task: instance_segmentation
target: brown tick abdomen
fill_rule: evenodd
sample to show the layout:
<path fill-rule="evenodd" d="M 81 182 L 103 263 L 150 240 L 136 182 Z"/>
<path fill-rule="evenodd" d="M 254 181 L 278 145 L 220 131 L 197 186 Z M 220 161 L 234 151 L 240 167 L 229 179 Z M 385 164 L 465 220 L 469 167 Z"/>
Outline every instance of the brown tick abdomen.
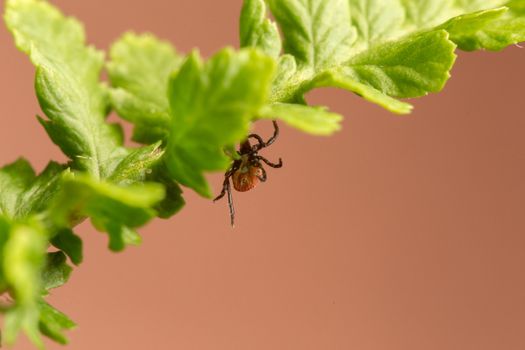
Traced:
<path fill-rule="evenodd" d="M 255 187 L 260 181 L 258 176 L 262 176 L 262 171 L 259 167 L 251 166 L 249 167 L 242 167 L 234 173 L 232 179 L 233 185 L 236 191 L 243 192 L 249 191 Z"/>

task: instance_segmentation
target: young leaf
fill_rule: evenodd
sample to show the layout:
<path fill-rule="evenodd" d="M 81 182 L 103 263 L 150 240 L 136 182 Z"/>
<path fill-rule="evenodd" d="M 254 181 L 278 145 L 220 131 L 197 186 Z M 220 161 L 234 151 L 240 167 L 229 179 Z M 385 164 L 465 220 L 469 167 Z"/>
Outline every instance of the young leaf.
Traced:
<path fill-rule="evenodd" d="M 32 305 L 27 307 L 16 306 L 9 309 L 5 314 L 3 338 L 8 346 L 13 345 L 16 341 L 20 332 L 24 332 L 30 341 L 39 349 L 43 350 L 44 346 L 39 328 L 39 311 L 37 306 Z"/>
<path fill-rule="evenodd" d="M 5 276 L 15 295 L 16 299 L 21 305 L 30 304 L 40 292 L 40 270 L 44 263 L 44 258 L 46 247 L 46 236 L 40 227 L 33 223 L 26 223 L 22 224 L 16 223 L 11 226 L 9 237 L 4 246 L 3 263 Z"/>
<path fill-rule="evenodd" d="M 47 209 L 49 202 L 56 194 L 60 187 L 60 181 L 65 170 L 63 166 L 55 162 L 50 162 L 46 167 L 43 172 L 33 179 L 30 185 L 26 189 L 18 198 L 16 216 L 20 218 L 24 218 L 34 214 L 40 213 Z"/>
<path fill-rule="evenodd" d="M 387 95 L 373 87 L 363 82 L 356 81 L 346 74 L 344 69 L 331 69 L 333 70 L 328 70 L 318 75 L 313 82 L 312 86 L 319 87 L 338 87 L 346 90 L 351 91 L 369 101 L 375 103 L 388 110 L 394 113 L 401 114 L 406 114 L 411 112 L 413 108 L 411 104 L 403 102 Z"/>
<path fill-rule="evenodd" d="M 448 72 L 455 59 L 453 52 L 455 47 L 448 39 L 444 30 L 410 36 L 408 29 L 403 33 L 400 29 L 404 16 L 404 10 L 397 1 L 387 1 L 386 5 L 389 11 L 384 11 L 384 4 L 374 0 L 364 2 L 359 0 L 348 2 L 335 0 L 325 1 L 290 0 L 276 1 L 269 0 L 270 6 L 284 33 L 288 53 L 293 54 L 299 64 L 297 72 L 288 87 L 283 87 L 288 92 L 281 96 L 281 100 L 302 100 L 302 96 L 311 89 L 322 86 L 334 86 L 348 89 L 395 112 L 402 113 L 409 112 L 410 108 L 407 104 L 395 101 L 392 97 L 415 97 L 439 90 L 448 78 Z M 398 39 L 386 41 L 396 34 Z M 288 16 L 293 11 L 296 15 Z"/>
<path fill-rule="evenodd" d="M 164 154 L 164 150 L 160 148 L 160 142 L 132 150 L 117 166 L 108 180 L 118 185 L 128 185 L 145 181 L 148 175 L 152 173 L 152 169 L 157 165 Z"/>
<path fill-rule="evenodd" d="M 274 58 L 278 58 L 282 49 L 282 45 L 277 25 L 272 21 L 266 18 L 267 14 L 266 5 L 263 0 L 246 0 L 242 8 L 240 19 L 240 47 L 255 47 L 260 49 L 261 51 Z"/>
<path fill-rule="evenodd" d="M 15 217 L 18 206 L 17 203 L 20 196 L 29 186 L 33 181 L 35 177 L 35 172 L 29 163 L 24 159 L 20 159 L 0 169 L 0 187 L 1 191 L 0 196 L 0 215 L 4 215 L 10 217 Z"/>
<path fill-rule="evenodd" d="M 405 8 L 406 14 L 406 26 L 414 30 L 435 27 L 456 16 L 471 13 L 482 10 L 491 9 L 503 6 L 508 0 L 426 0 L 422 1 L 416 0 L 401 0 L 401 4 Z M 398 2 L 398 0 L 393 1 Z"/>
<path fill-rule="evenodd" d="M 8 287 L 6 282 L 4 268 L 3 264 L 4 260 L 4 248 L 5 244 L 9 238 L 10 234 L 11 224 L 10 220 L 6 217 L 0 214 L 0 294 L 6 292 Z"/>
<path fill-rule="evenodd" d="M 0 169 L 0 189 L 2 189 L 2 193 L 0 193 L 0 213 L 11 218 L 26 218 L 32 214 L 36 214 L 45 210 L 49 201 L 56 193 L 58 189 L 63 167 L 54 162 L 50 162 L 44 171 L 37 177 L 34 171 L 29 163 L 25 159 L 21 159 Z"/>
<path fill-rule="evenodd" d="M 68 341 L 64 334 L 64 331 L 73 329 L 77 326 L 73 321 L 64 314 L 47 303 L 42 301 L 40 304 L 40 313 L 39 328 L 42 333 L 60 344 L 66 345 Z"/>
<path fill-rule="evenodd" d="M 278 119 L 283 121 L 289 125 L 305 132 L 315 135 L 330 135 L 341 129 L 340 123 L 342 119 L 342 116 L 334 113 L 328 112 L 326 107 L 315 107 L 293 104 L 275 103 L 277 104 L 268 105 L 261 109 L 258 115 L 262 118 L 271 119 Z"/>
<path fill-rule="evenodd" d="M 166 164 L 162 163 L 153 168 L 151 173 L 147 178 L 148 181 L 160 183 L 165 187 L 166 192 L 165 197 L 155 208 L 159 217 L 166 219 L 174 215 L 184 207 L 185 201 L 182 195 L 182 190 L 178 184 L 169 175 Z"/>
<path fill-rule="evenodd" d="M 433 31 L 406 37 L 402 40 L 378 45 L 349 59 L 339 71 L 344 76 L 372 87 L 390 96 L 403 98 L 423 96 L 430 92 L 440 91 L 450 76 L 449 72 L 455 60 L 454 51 L 456 47 L 448 38 L 447 32 L 442 31 Z"/>
<path fill-rule="evenodd" d="M 169 43 L 160 40 L 149 34 L 137 35 L 132 33 L 128 33 L 112 45 L 110 52 L 110 62 L 108 66 L 109 77 L 113 87 L 110 93 L 112 105 L 121 117 L 135 124 L 133 139 L 138 142 L 151 143 L 166 139 L 170 121 L 169 103 L 167 93 L 168 80 L 171 73 L 178 69 L 182 62 L 182 58 Z"/>
<path fill-rule="evenodd" d="M 80 237 L 75 234 L 70 228 L 66 228 L 59 231 L 51 240 L 51 244 L 65 253 L 71 260 L 73 264 L 78 265 L 82 262 L 83 258 L 83 243 Z"/>
<path fill-rule="evenodd" d="M 165 186 L 166 192 L 165 198 L 155 207 L 160 218 L 167 218 L 172 216 L 183 207 L 185 203 L 182 197 L 182 191 L 177 183 L 168 176 L 165 164 L 159 161 L 164 154 L 164 150 L 160 148 L 160 141 L 158 143 L 140 148 L 133 151 L 118 165 L 113 174 L 109 179 L 112 182 L 119 185 L 129 185 L 140 182 L 148 181 L 160 183 Z"/>
<path fill-rule="evenodd" d="M 23 330 L 32 342 L 39 347 L 43 347 L 38 326 L 39 315 L 38 304 L 42 286 L 41 273 L 45 259 L 47 238 L 41 227 L 33 221 L 22 223 L 13 223 L 10 228 L 7 239 L 3 248 L 3 259 L 1 263 L 3 267 L 5 280 L 15 300 L 15 304 L 6 312 L 5 323 L 5 339 L 7 344 L 13 344 L 17 337 L 19 331 Z"/>
<path fill-rule="evenodd" d="M 399 36 L 405 19 L 405 12 L 399 0 L 348 0 L 352 25 L 357 29 L 357 38 L 352 47 L 352 51 L 357 52 L 363 51 L 368 49 L 376 43 L 383 42 Z"/>
<path fill-rule="evenodd" d="M 214 56 L 204 65 L 196 51 L 192 53 L 176 75 L 172 77 L 169 87 L 169 97 L 173 119 L 166 151 L 165 161 L 172 177 L 180 183 L 193 189 L 203 196 L 211 197 L 211 193 L 203 172 L 223 170 L 228 166 L 230 161 L 223 151 L 224 146 L 233 145 L 246 137 L 249 129 L 249 123 L 266 100 L 274 69 L 274 63 L 271 58 L 253 49 L 244 49 L 236 53 L 230 49 L 225 49 Z"/>
<path fill-rule="evenodd" d="M 452 40 L 457 43 L 462 50 L 471 51 L 482 49 L 486 49 L 494 51 L 498 51 L 510 45 L 525 41 L 525 0 L 515 0 L 506 4 L 507 8 L 501 8 L 477 12 L 457 17 L 440 26 L 450 33 Z"/>
<path fill-rule="evenodd" d="M 106 124 L 105 119 L 108 106 L 107 90 L 99 83 L 99 77 L 103 64 L 103 54 L 91 47 L 86 47 L 83 26 L 74 19 L 65 17 L 56 9 L 44 1 L 32 0 L 7 0 L 6 5 L 5 19 L 8 27 L 13 34 L 18 48 L 28 54 L 37 69 L 35 83 L 38 100 L 49 120 L 39 119 L 52 139 L 73 161 L 77 168 L 89 172 L 97 178 L 106 177 L 114 159 L 118 159 L 125 151 L 121 148 L 122 136 L 119 128 Z"/>
<path fill-rule="evenodd" d="M 46 264 L 42 272 L 42 285 L 45 290 L 53 289 L 61 286 L 67 282 L 73 269 L 67 264 L 67 257 L 63 252 L 59 251 L 57 252 L 47 253 L 47 259 Z"/>
<path fill-rule="evenodd" d="M 268 0 L 271 10 L 282 30 L 285 41 L 285 55 L 279 59 L 279 69 L 272 88 L 271 103 L 280 102 L 304 104 L 304 95 L 309 91 L 318 87 L 334 86 L 349 90 L 396 113 L 409 113 L 412 107 L 407 103 L 395 99 L 417 97 L 441 90 L 449 77 L 449 72 L 455 60 L 455 43 L 465 50 L 484 48 L 496 50 L 525 39 L 525 0 L 506 1 L 502 0 L 473 1 L 463 0 L 384 0 Z M 509 10 L 497 7 L 506 4 Z"/>
<path fill-rule="evenodd" d="M 304 71 L 304 74 L 309 75 L 313 73 L 345 61 L 350 55 L 351 46 L 356 39 L 356 31 L 350 24 L 350 15 L 347 0 L 268 0 L 271 10 L 283 32 L 285 51 L 295 57 L 300 71 Z"/>
<path fill-rule="evenodd" d="M 153 183 L 138 185 L 120 186 L 107 182 L 96 181 L 86 175 L 77 174 L 73 176 L 68 176 L 63 181 L 62 190 L 53 203 L 51 213 L 57 226 L 62 227 L 67 227 L 82 217 L 89 216 L 97 229 L 108 233 L 110 241 L 109 246 L 112 251 L 120 251 L 124 249 L 126 243 L 138 244 L 138 236 L 130 229 L 140 227 L 157 215 L 153 207 L 164 198 L 164 189 L 162 185 Z"/>

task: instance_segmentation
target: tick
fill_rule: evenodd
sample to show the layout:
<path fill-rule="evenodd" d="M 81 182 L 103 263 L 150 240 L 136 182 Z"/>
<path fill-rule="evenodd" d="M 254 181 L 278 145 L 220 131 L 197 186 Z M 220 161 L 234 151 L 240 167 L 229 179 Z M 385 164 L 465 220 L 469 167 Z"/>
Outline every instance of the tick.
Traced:
<path fill-rule="evenodd" d="M 265 182 L 267 179 L 267 175 L 262 163 L 274 168 L 281 168 L 283 164 L 280 157 L 277 164 L 271 162 L 257 153 L 261 150 L 273 144 L 279 136 L 279 128 L 277 122 L 273 120 L 274 132 L 272 137 L 265 142 L 258 134 L 250 134 L 245 141 L 241 143 L 238 152 L 239 158 L 234 160 L 232 164 L 225 174 L 222 191 L 214 200 L 214 202 L 221 199 L 227 194 L 230 214 L 231 225 L 234 226 L 235 212 L 231 187 L 230 178 L 235 190 L 239 192 L 246 192 L 256 187 L 259 182 Z M 250 139 L 256 140 L 256 143 L 252 145 Z"/>

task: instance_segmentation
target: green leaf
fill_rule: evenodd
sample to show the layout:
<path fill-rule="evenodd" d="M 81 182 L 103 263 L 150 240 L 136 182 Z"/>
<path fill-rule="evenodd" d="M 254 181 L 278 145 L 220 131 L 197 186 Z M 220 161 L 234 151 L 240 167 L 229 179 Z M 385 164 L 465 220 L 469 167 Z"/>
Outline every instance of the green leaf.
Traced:
<path fill-rule="evenodd" d="M 36 214 L 45 210 L 49 201 L 51 200 L 58 190 L 62 172 L 64 171 L 62 166 L 54 162 L 50 162 L 46 168 L 40 175 L 36 176 L 34 171 L 29 163 L 25 159 L 21 159 L 0 169 L 0 189 L 2 190 L 0 196 L 0 214 L 13 218 L 26 218 L 32 214 Z"/>
<path fill-rule="evenodd" d="M 51 244 L 65 253 L 71 260 L 73 264 L 78 265 L 82 262 L 83 258 L 83 243 L 80 237 L 74 234 L 74 232 L 70 229 L 66 228 L 59 231 L 51 241 Z"/>
<path fill-rule="evenodd" d="M 36 214 L 42 212 L 47 209 L 49 203 L 56 194 L 60 187 L 60 181 L 65 170 L 63 166 L 55 162 L 50 162 L 41 174 L 39 174 L 19 197 L 17 203 L 17 217 L 22 218 L 27 217 L 32 214 Z"/>
<path fill-rule="evenodd" d="M 253 49 L 244 49 L 236 53 L 230 49 L 226 49 L 213 56 L 205 65 L 194 51 L 177 74 L 173 76 L 170 82 L 169 95 L 173 119 L 166 151 L 165 161 L 171 176 L 178 182 L 193 189 L 203 196 L 211 197 L 211 191 L 204 177 L 204 172 L 223 170 L 229 165 L 230 160 L 223 152 L 224 147 L 235 144 L 245 138 L 249 130 L 249 123 L 266 100 L 274 70 L 274 61 L 269 57 Z"/>
<path fill-rule="evenodd" d="M 273 85 L 269 104 L 282 103 L 302 105 L 306 103 L 304 97 L 310 90 L 321 87 L 339 87 L 353 92 L 393 112 L 401 114 L 410 113 L 412 106 L 396 99 L 418 97 L 441 90 L 450 76 L 450 71 L 455 61 L 455 43 L 465 50 L 484 49 L 497 50 L 525 39 L 525 0 L 384 0 L 267 0 L 269 6 L 283 33 L 285 54 L 279 58 L 278 70 Z M 501 8 L 505 4 L 509 9 Z"/>
<path fill-rule="evenodd" d="M 439 0 L 388 0 L 384 1 L 374 0 L 351 0 L 350 5 L 356 27 L 359 29 L 361 23 L 365 23 L 365 30 L 360 32 L 362 38 L 368 35 L 367 29 L 378 26 L 385 29 L 379 32 L 384 33 L 381 40 L 392 39 L 422 30 L 445 29 L 450 33 L 450 39 L 456 43 L 461 49 L 470 51 L 479 49 L 500 50 L 505 47 L 525 40 L 525 22 L 523 10 L 525 0 Z"/>
<path fill-rule="evenodd" d="M 157 165 L 164 154 L 164 150 L 160 148 L 160 141 L 152 145 L 141 147 L 133 150 L 119 163 L 108 180 L 119 185 L 128 185 L 145 181 L 152 172 L 154 167 Z"/>
<path fill-rule="evenodd" d="M 406 26 L 412 31 L 416 31 L 419 29 L 433 28 L 443 23 L 453 17 L 478 11 L 483 10 L 500 7 L 507 1 L 505 0 L 401 0 L 402 5 L 406 8 Z"/>
<path fill-rule="evenodd" d="M 328 112 L 326 107 L 314 107 L 292 104 L 278 103 L 266 106 L 258 113 L 261 118 L 272 119 L 279 119 L 291 126 L 308 133 L 316 135 L 321 135 L 325 136 L 330 135 L 341 129 L 340 123 L 342 119 L 341 115 L 329 112 Z"/>
<path fill-rule="evenodd" d="M 9 30 L 13 33 L 18 48 L 28 54 L 37 69 L 35 83 L 37 95 L 41 107 L 49 120 L 39 119 L 52 139 L 72 160 L 77 168 L 87 171 L 97 178 L 105 178 L 115 159 L 119 159 L 126 152 L 121 148 L 122 136 L 120 128 L 105 123 L 108 106 L 107 91 L 98 80 L 103 66 L 103 54 L 92 47 L 85 46 L 84 32 L 81 24 L 74 19 L 65 17 L 55 8 L 44 1 L 32 0 L 7 0 L 5 18 Z"/>
<path fill-rule="evenodd" d="M 12 217 L 16 215 L 18 199 L 21 195 L 29 186 L 33 181 L 36 175 L 30 164 L 24 159 L 20 159 L 0 169 L 0 214 Z"/>
<path fill-rule="evenodd" d="M 28 224 L 17 224 L 12 225 L 8 239 L 5 244 L 3 257 L 4 261 L 4 272 L 6 279 L 11 287 L 18 302 L 23 305 L 32 303 L 39 294 L 41 284 L 40 271 L 44 264 L 44 257 L 46 248 L 47 238 L 41 228 L 34 223 Z"/>
<path fill-rule="evenodd" d="M 294 96 L 295 92 L 291 87 L 299 80 L 300 75 L 297 68 L 297 63 L 293 55 L 285 54 L 280 57 L 278 61 L 276 74 L 275 74 L 271 90 L 270 99 L 269 97 L 270 103 L 275 102 L 282 102 L 284 101 L 305 104 L 304 98 L 300 97 L 297 102 L 297 96 Z"/>
<path fill-rule="evenodd" d="M 30 341 L 39 349 L 44 349 L 44 346 L 39 328 L 39 311 L 36 306 L 26 307 L 21 307 L 17 306 L 10 309 L 5 313 L 4 328 L 4 335 L 5 343 L 9 346 L 13 345 L 16 341 L 20 332 L 23 331 Z"/>
<path fill-rule="evenodd" d="M 278 58 L 282 49 L 282 45 L 277 26 L 274 22 L 266 18 L 267 12 L 264 0 L 245 0 L 242 9 L 240 19 L 240 47 L 254 47 L 258 48 L 263 52 L 272 57 Z"/>
<path fill-rule="evenodd" d="M 349 57 L 351 46 L 356 39 L 356 31 L 350 24 L 350 14 L 347 0 L 268 0 L 272 12 L 283 31 L 285 51 L 295 56 L 300 70 L 304 70 L 306 75 L 345 61 Z"/>
<path fill-rule="evenodd" d="M 164 150 L 160 148 L 160 141 L 158 143 L 133 150 L 117 167 L 109 180 L 114 183 L 120 185 L 130 185 L 146 181 L 156 182 L 162 184 L 166 189 L 165 198 L 155 206 L 158 216 L 162 218 L 168 218 L 172 216 L 180 210 L 184 206 L 185 202 L 182 196 L 182 191 L 177 183 L 169 176 L 164 163 L 160 161 L 164 154 Z"/>
<path fill-rule="evenodd" d="M 166 191 L 165 197 L 155 208 L 160 218 L 169 218 L 179 211 L 185 204 L 180 187 L 169 175 L 164 163 L 160 161 L 164 154 L 164 150 L 160 148 L 160 141 L 158 143 L 133 150 L 117 167 L 109 180 L 114 183 L 120 185 L 129 185 L 141 182 L 148 181 L 159 183 L 165 187 Z"/>
<path fill-rule="evenodd" d="M 63 252 L 59 251 L 57 252 L 47 253 L 47 261 L 42 273 L 42 279 L 43 287 L 47 292 L 47 290 L 56 288 L 61 286 L 67 282 L 73 269 L 67 264 L 67 257 Z"/>
<path fill-rule="evenodd" d="M 185 206 L 185 201 L 182 195 L 182 190 L 178 184 L 170 177 L 167 169 L 164 163 L 156 165 L 152 172 L 147 178 L 147 180 L 163 184 L 166 190 L 165 198 L 155 207 L 159 217 L 166 219 L 171 217 L 180 211 Z"/>
<path fill-rule="evenodd" d="M 4 247 L 10 235 L 11 223 L 6 217 L 0 215 L 0 294 L 6 292 L 8 287 L 6 281 L 3 263 L 4 261 Z"/>
<path fill-rule="evenodd" d="M 351 16 L 351 22 L 357 31 L 357 38 L 352 47 L 352 52 L 359 52 L 365 50 L 378 43 L 383 42 L 402 35 L 403 25 L 405 18 L 405 9 L 401 5 L 399 0 L 348 0 Z"/>
<path fill-rule="evenodd" d="M 494 51 L 499 51 L 510 45 L 525 41 L 525 1 L 521 0 L 519 1 L 512 1 L 508 3 L 508 7 L 482 11 L 456 17 L 441 26 L 451 34 L 451 40 L 457 43 L 462 50 L 471 51 L 482 49 L 486 49 Z"/>
<path fill-rule="evenodd" d="M 454 51 L 456 47 L 448 38 L 448 33 L 442 30 L 429 32 L 408 37 L 399 42 L 389 42 L 375 47 L 351 58 L 339 71 L 342 75 L 359 82 L 364 83 L 389 96 L 403 98 L 423 96 L 430 92 L 440 91 L 450 76 L 449 72 L 455 60 Z"/>
<path fill-rule="evenodd" d="M 401 114 L 406 114 L 411 112 L 413 106 L 409 104 L 396 99 L 389 96 L 369 85 L 355 80 L 350 76 L 345 74 L 344 69 L 333 69 L 322 73 L 317 76 L 312 86 L 319 87 L 338 87 L 353 92 L 369 101 L 377 104 L 394 113 Z"/>
<path fill-rule="evenodd" d="M 86 175 L 78 174 L 67 177 L 63 180 L 62 190 L 53 203 L 51 210 L 55 224 L 60 227 L 68 227 L 79 218 L 89 216 L 96 228 L 109 234 L 110 241 L 109 246 L 112 251 L 120 251 L 124 248 L 126 243 L 137 243 L 137 236 L 129 229 L 140 227 L 157 215 L 153 207 L 164 198 L 164 189 L 161 184 L 147 183 L 141 185 L 119 186 L 108 182 L 96 181 Z"/>
<path fill-rule="evenodd" d="M 65 337 L 64 332 L 66 330 L 70 330 L 76 328 L 76 324 L 69 318 L 64 314 L 45 302 L 41 302 L 40 307 L 40 313 L 39 328 L 42 333 L 57 342 L 64 345 L 68 343 L 68 339 Z"/>
<path fill-rule="evenodd" d="M 113 235 L 117 238 L 110 242 L 110 249 L 117 251 L 121 250 L 127 245 L 139 246 L 142 242 L 142 237 L 135 231 L 126 226 L 122 226 L 118 228 L 118 235 Z"/>
<path fill-rule="evenodd" d="M 334 0 L 328 1 L 285 0 L 269 2 L 287 40 L 287 52 L 294 55 L 299 65 L 294 77 L 287 79 L 290 83 L 282 88 L 289 91 L 279 96 L 281 101 L 302 100 L 302 95 L 314 88 L 332 83 L 337 87 L 347 88 L 393 111 L 407 112 L 411 109 L 407 106 L 391 99 L 391 97 L 415 97 L 439 90 L 447 79 L 455 57 L 453 53 L 455 47 L 448 39 L 445 31 L 436 31 L 415 35 L 409 35 L 411 31 L 406 29 L 400 30 L 404 20 L 404 9 L 398 1 L 379 2 L 374 0 L 356 0 L 349 3 Z M 289 16 L 293 11 L 297 15 Z"/>
<path fill-rule="evenodd" d="M 391 97 L 407 98 L 423 96 L 431 92 L 436 92 L 441 90 L 450 76 L 449 72 L 456 58 L 454 54 L 455 46 L 448 38 L 447 32 L 440 30 L 420 34 L 405 38 L 401 41 L 389 42 L 376 46 L 357 55 L 345 63 L 345 65 L 327 70 L 317 76 L 307 88 L 331 86 L 343 88 L 355 92 L 370 101 L 378 104 L 395 113 L 404 114 L 410 112 L 412 108 L 409 104 L 397 100 Z"/>
<path fill-rule="evenodd" d="M 4 278 L 16 303 L 7 311 L 5 318 L 5 339 L 7 344 L 13 344 L 17 337 L 19 331 L 23 330 L 32 342 L 39 347 L 43 346 L 38 327 L 39 314 L 38 303 L 42 287 L 41 272 L 44 265 L 46 250 L 47 238 L 41 227 L 34 220 L 26 223 L 15 223 L 11 225 L 9 236 L 3 247 L 3 260 Z"/>
<path fill-rule="evenodd" d="M 114 108 L 121 117 L 135 124 L 133 139 L 138 142 L 150 143 L 166 139 L 170 121 L 169 103 L 167 93 L 168 80 L 171 73 L 177 70 L 182 62 L 182 58 L 169 43 L 159 40 L 151 34 L 136 35 L 132 33 L 128 33 L 112 45 L 110 52 L 110 62 L 108 66 L 109 77 L 112 85 L 115 89 L 111 89 L 111 101 Z"/>

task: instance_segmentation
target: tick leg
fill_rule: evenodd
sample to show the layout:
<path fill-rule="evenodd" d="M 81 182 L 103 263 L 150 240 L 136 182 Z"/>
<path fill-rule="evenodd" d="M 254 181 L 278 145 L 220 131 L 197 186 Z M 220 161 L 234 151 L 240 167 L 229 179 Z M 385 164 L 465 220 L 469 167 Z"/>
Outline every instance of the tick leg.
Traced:
<path fill-rule="evenodd" d="M 230 187 L 230 183 L 229 181 L 230 177 L 232 177 L 235 171 L 239 169 L 238 168 L 237 166 L 232 166 L 232 168 L 228 171 L 225 174 L 225 178 L 223 182 L 223 187 L 221 193 L 213 200 L 214 202 L 219 200 L 224 197 L 226 193 Z"/>
<path fill-rule="evenodd" d="M 256 134 L 250 134 L 248 137 L 248 138 L 252 138 L 257 140 L 258 144 L 252 146 L 253 151 L 257 151 L 267 146 L 262 138 L 262 137 Z"/>
<path fill-rule="evenodd" d="M 279 135 L 279 128 L 277 123 L 274 119 L 272 122 L 274 127 L 274 133 L 272 137 L 266 142 L 264 142 L 260 136 L 256 134 L 251 134 L 247 137 L 249 138 L 253 138 L 257 140 L 258 144 L 252 147 L 254 151 L 258 151 L 273 144 Z"/>
<path fill-rule="evenodd" d="M 234 208 L 232 192 L 231 188 L 230 179 L 237 170 L 238 170 L 239 167 L 235 162 L 231 169 L 227 172 L 226 172 L 222 190 L 220 194 L 214 200 L 214 202 L 220 199 L 226 195 L 227 193 L 228 197 L 228 203 L 230 215 L 231 226 L 234 227 L 235 210 Z"/>
<path fill-rule="evenodd" d="M 265 158 L 261 156 L 257 156 L 257 159 L 262 161 L 268 165 L 269 166 L 273 168 L 281 168 L 283 165 L 282 160 L 283 159 L 279 158 L 279 163 L 276 164 L 271 162 Z"/>
<path fill-rule="evenodd" d="M 265 169 L 260 165 L 259 164 L 258 168 L 261 169 L 262 173 L 262 175 L 257 175 L 257 178 L 262 182 L 266 182 L 267 178 L 267 174 Z"/>
<path fill-rule="evenodd" d="M 228 203 L 230 215 L 231 226 L 234 227 L 235 209 L 234 210 L 233 198 L 231 189 L 231 185 L 229 180 L 233 173 L 233 172 L 229 171 L 225 176 L 225 179 L 223 183 L 223 187 L 221 193 L 213 200 L 214 202 L 221 199 L 223 197 L 227 194 L 228 196 Z"/>
<path fill-rule="evenodd" d="M 233 201 L 232 190 L 231 192 L 230 182 L 228 181 L 226 189 L 228 196 L 228 203 L 229 207 L 230 217 L 231 226 L 234 227 L 235 213 L 234 205 Z"/>
<path fill-rule="evenodd" d="M 229 181 L 229 177 L 226 177 L 223 183 L 223 187 L 220 194 L 212 201 L 215 202 L 219 200 L 224 197 L 229 186 L 230 185 Z"/>
<path fill-rule="evenodd" d="M 272 137 L 265 143 L 265 147 L 269 146 L 278 138 L 279 134 L 279 128 L 277 123 L 274 119 L 272 122 L 274 127 L 274 133 Z"/>

